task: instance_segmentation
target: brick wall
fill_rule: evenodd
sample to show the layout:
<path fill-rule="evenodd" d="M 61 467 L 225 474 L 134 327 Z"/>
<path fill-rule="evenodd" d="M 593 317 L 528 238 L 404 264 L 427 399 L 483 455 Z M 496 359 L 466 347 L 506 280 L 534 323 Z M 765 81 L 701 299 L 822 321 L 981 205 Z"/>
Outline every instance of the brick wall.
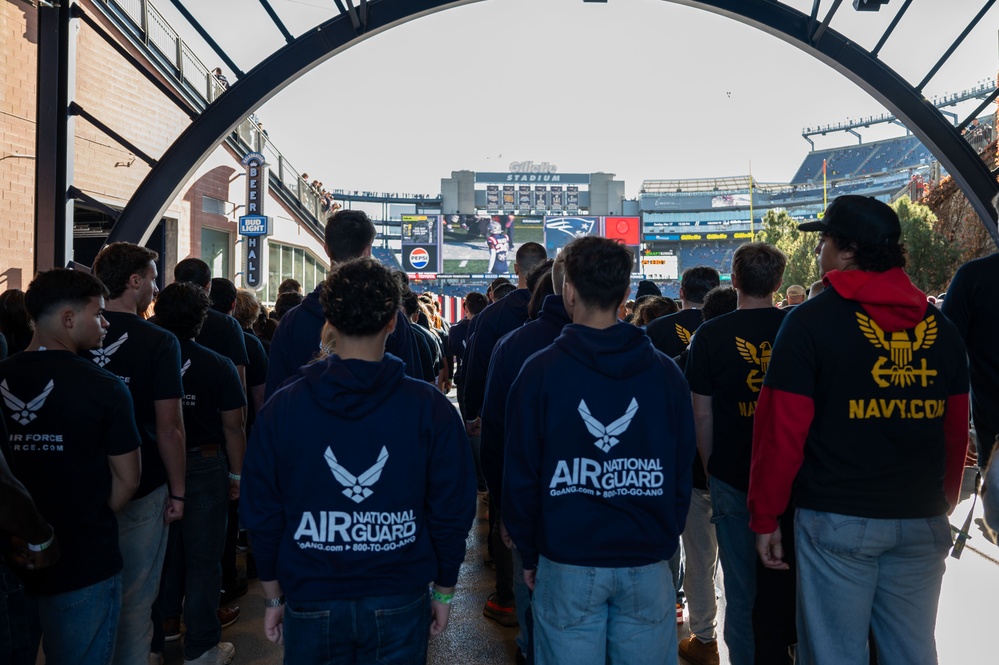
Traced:
<path fill-rule="evenodd" d="M 24 0 L 11 0 L 0 4 L 0 291 L 10 288 L 26 288 L 33 272 L 34 214 L 35 124 L 36 88 L 36 10 Z"/>

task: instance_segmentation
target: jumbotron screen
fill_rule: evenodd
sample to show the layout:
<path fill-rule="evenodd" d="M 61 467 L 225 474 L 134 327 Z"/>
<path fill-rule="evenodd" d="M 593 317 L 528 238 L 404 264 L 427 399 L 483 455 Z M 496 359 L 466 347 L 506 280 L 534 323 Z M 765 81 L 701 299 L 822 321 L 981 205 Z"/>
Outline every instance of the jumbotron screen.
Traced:
<path fill-rule="evenodd" d="M 592 235 L 614 238 L 632 248 L 636 255 L 635 273 L 640 272 L 637 260 L 640 237 L 640 221 L 637 217 L 479 215 L 402 215 L 402 250 L 401 263 L 405 271 L 415 278 L 467 278 L 480 279 L 498 276 L 513 276 L 516 250 L 525 242 L 536 242 L 545 246 L 550 257 L 556 256 L 563 246 L 575 238 Z"/>

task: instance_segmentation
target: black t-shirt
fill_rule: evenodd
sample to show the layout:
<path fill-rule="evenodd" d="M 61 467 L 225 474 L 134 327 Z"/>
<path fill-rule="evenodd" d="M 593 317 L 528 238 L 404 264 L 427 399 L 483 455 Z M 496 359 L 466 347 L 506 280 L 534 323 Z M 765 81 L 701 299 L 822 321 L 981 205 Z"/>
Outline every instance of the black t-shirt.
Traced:
<path fill-rule="evenodd" d="M 267 365 L 268 361 L 267 353 L 261 340 L 255 336 L 252 332 L 244 329 L 243 334 L 249 362 L 246 368 L 246 384 L 248 388 L 266 384 Z"/>
<path fill-rule="evenodd" d="M 220 412 L 238 409 L 246 405 L 246 398 L 237 371 L 231 360 L 191 340 L 182 340 L 181 345 L 182 369 L 185 394 L 182 401 L 188 449 L 210 444 L 224 446 L 225 441 Z"/>
<path fill-rule="evenodd" d="M 134 420 L 131 396 L 120 378 L 67 351 L 21 352 L 0 364 L 0 391 L 2 395 L 2 415 L 9 431 L 9 442 L 5 453 L 12 471 L 30 492 L 41 514 L 53 526 L 61 548 L 60 560 L 51 568 L 22 574 L 29 593 L 46 595 L 77 590 L 111 577 L 122 569 L 116 518 L 107 503 L 113 483 L 107 457 L 125 454 L 137 449 L 142 443 Z"/>
<path fill-rule="evenodd" d="M 972 413 L 978 437 L 979 453 L 979 463 L 983 468 L 989 457 L 987 451 L 992 446 L 999 431 L 999 346 L 996 342 L 996 336 L 999 331 L 999 308 L 995 303 L 994 286 L 999 278 L 999 253 L 967 263 L 958 270 L 948 290 L 943 306 L 943 312 L 954 324 L 965 342 L 970 360 Z"/>
<path fill-rule="evenodd" d="M 237 321 L 232 317 L 210 308 L 200 334 L 194 339 L 197 343 L 230 359 L 236 366 L 246 366 L 249 361 L 243 333 Z"/>
<path fill-rule="evenodd" d="M 712 397 L 713 433 L 712 455 L 708 461 L 708 473 L 744 492 L 748 491 L 753 431 L 753 418 L 759 393 L 770 362 L 772 348 L 785 313 L 773 307 L 737 310 L 712 319 L 701 325 L 692 339 L 685 374 L 692 392 Z"/>
<path fill-rule="evenodd" d="M 142 476 L 139 488 L 133 498 L 141 498 L 167 482 L 167 475 L 156 444 L 156 431 L 155 400 L 181 399 L 183 392 L 180 370 L 180 348 L 176 337 L 171 333 L 146 321 L 134 314 L 119 312 L 104 312 L 109 325 L 102 349 L 81 352 L 81 356 L 121 378 L 131 393 L 135 418 L 142 440 Z"/>
<path fill-rule="evenodd" d="M 928 305 L 919 324 L 900 333 L 884 332 L 858 303 L 845 299 L 829 287 L 815 298 L 796 307 L 779 332 L 773 362 L 766 376 L 767 387 L 812 398 L 816 409 L 804 448 L 804 459 L 793 486 L 795 506 L 820 511 L 882 519 L 913 519 L 945 514 L 948 506 L 944 492 L 946 399 L 968 392 L 968 382 L 964 347 L 953 325 L 935 308 Z"/>
<path fill-rule="evenodd" d="M 646 330 L 649 337 L 656 348 L 672 358 L 682 353 L 689 345 L 693 334 L 701 324 L 703 320 L 701 309 L 686 309 L 675 313 L 658 318 L 648 324 Z"/>

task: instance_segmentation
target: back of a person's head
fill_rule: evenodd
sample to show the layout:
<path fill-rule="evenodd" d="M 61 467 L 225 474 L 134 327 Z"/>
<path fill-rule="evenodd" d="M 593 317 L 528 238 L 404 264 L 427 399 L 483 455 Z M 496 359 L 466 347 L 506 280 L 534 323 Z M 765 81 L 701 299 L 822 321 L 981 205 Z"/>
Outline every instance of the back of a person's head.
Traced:
<path fill-rule="evenodd" d="M 177 282 L 187 282 L 195 284 L 202 287 L 207 287 L 210 283 L 212 278 L 210 265 L 200 259 L 191 257 L 181 261 L 174 267 L 174 280 Z"/>
<path fill-rule="evenodd" d="M 228 314 L 232 308 L 237 298 L 237 288 L 233 282 L 225 278 L 216 277 L 211 280 L 210 296 L 212 304 L 212 308 L 223 313 Z"/>
<path fill-rule="evenodd" d="M 167 286 L 160 291 L 155 302 L 156 323 L 182 340 L 195 338 L 200 332 L 212 302 L 207 292 L 195 283 L 178 281 Z"/>
<path fill-rule="evenodd" d="M 720 282 L 720 275 L 716 269 L 706 266 L 695 266 L 684 271 L 681 280 L 681 287 L 684 293 L 684 299 L 695 304 L 702 303 L 707 292 L 719 286 Z"/>
<path fill-rule="evenodd" d="M 116 299 L 122 296 L 126 289 L 130 278 L 134 274 L 145 276 L 147 270 L 151 269 L 150 264 L 158 259 L 158 254 L 154 251 L 140 245 L 126 242 L 116 242 L 103 247 L 94 261 L 92 272 L 94 276 L 101 280 L 108 289 L 110 299 Z"/>
<path fill-rule="evenodd" d="M 526 277 L 535 266 L 547 260 L 547 252 L 544 246 L 536 242 L 528 242 L 523 244 L 517 249 L 516 256 L 516 265 L 519 270 L 519 274 Z"/>
<path fill-rule="evenodd" d="M 719 286 L 708 292 L 705 297 L 702 308 L 702 316 L 705 321 L 736 310 L 738 302 L 738 296 L 736 290 L 731 287 L 723 287 Z"/>
<path fill-rule="evenodd" d="M 648 295 L 643 297 L 640 303 L 636 304 L 634 316 L 632 322 L 638 326 L 644 326 L 656 319 L 677 312 L 679 308 L 672 299 L 661 296 Z"/>
<path fill-rule="evenodd" d="M 513 283 L 507 283 L 497 286 L 493 291 L 493 297 L 494 301 L 498 301 L 505 297 L 517 289 Z"/>
<path fill-rule="evenodd" d="M 364 211 L 342 209 L 329 216 L 326 224 L 324 238 L 327 253 L 331 261 L 338 263 L 361 257 L 367 254 L 376 236 L 376 228 Z"/>
<path fill-rule="evenodd" d="M 359 337 L 369 337 L 380 333 L 395 317 L 400 305 L 401 291 L 399 284 L 390 271 L 377 261 L 369 258 L 359 258 L 337 265 L 324 282 L 320 299 L 326 319 L 340 334 Z"/>
<path fill-rule="evenodd" d="M 827 208 L 824 219 L 828 224 L 825 228 L 826 237 L 840 250 L 853 252 L 853 262 L 857 269 L 870 272 L 884 272 L 894 268 L 904 268 L 906 264 L 906 249 L 901 240 L 901 225 L 896 211 L 889 205 L 872 197 L 856 195 L 843 195 L 835 199 Z"/>
<path fill-rule="evenodd" d="M 566 281 L 572 285 L 578 298 L 585 304 L 600 310 L 616 309 L 630 290 L 631 270 L 635 261 L 632 252 L 625 246 L 614 240 L 592 236 L 588 236 L 571 241 L 563 250 L 565 267 Z"/>
<path fill-rule="evenodd" d="M 742 293 L 750 297 L 761 298 L 770 297 L 780 286 L 787 261 L 786 256 L 775 247 L 767 243 L 757 242 L 744 244 L 735 250 L 732 261 L 732 273 L 733 285 Z"/>
<path fill-rule="evenodd" d="M 527 275 L 526 285 L 528 290 L 534 293 L 539 282 L 543 275 L 547 278 L 550 278 L 551 270 L 554 263 L 554 259 L 547 259 L 532 268 Z"/>
<path fill-rule="evenodd" d="M 301 304 L 304 298 L 299 292 L 287 292 L 279 295 L 274 303 L 273 314 L 279 320 L 291 309 Z"/>
<path fill-rule="evenodd" d="M 257 319 L 261 311 L 261 304 L 254 291 L 246 289 L 238 289 L 236 296 L 236 305 L 232 315 L 239 323 L 241 327 L 245 329 L 250 327 Z"/>
<path fill-rule="evenodd" d="M 400 302 L 402 310 L 407 317 L 411 317 L 419 311 L 419 304 L 418 297 L 408 288 L 401 291 Z"/>
<path fill-rule="evenodd" d="M 19 289 L 8 289 L 0 295 L 0 333 L 5 334 L 10 351 L 22 349 L 27 346 L 32 336 L 33 325 L 25 304 L 25 293 Z"/>
<path fill-rule="evenodd" d="M 488 301 L 485 295 L 477 292 L 469 292 L 464 299 L 464 304 L 470 314 L 475 315 L 479 314 L 488 305 Z"/>
<path fill-rule="evenodd" d="M 278 287 L 278 294 L 289 292 L 293 292 L 302 293 L 302 285 L 297 279 L 288 278 L 281 282 Z"/>
<path fill-rule="evenodd" d="M 533 286 L 528 285 L 531 292 L 531 296 L 528 306 L 528 315 L 529 319 L 534 320 L 539 316 L 545 300 L 547 296 L 555 293 L 551 277 L 552 269 L 549 264 L 554 262 L 550 259 L 543 264 L 539 264 L 544 269 L 532 271 L 531 275 L 535 277 L 535 282 Z"/>
<path fill-rule="evenodd" d="M 25 307 L 32 320 L 37 323 L 63 306 L 69 306 L 76 310 L 83 310 L 93 297 L 108 296 L 108 290 L 101 281 L 93 275 L 74 270 L 58 268 L 36 274 L 24 296 Z"/>

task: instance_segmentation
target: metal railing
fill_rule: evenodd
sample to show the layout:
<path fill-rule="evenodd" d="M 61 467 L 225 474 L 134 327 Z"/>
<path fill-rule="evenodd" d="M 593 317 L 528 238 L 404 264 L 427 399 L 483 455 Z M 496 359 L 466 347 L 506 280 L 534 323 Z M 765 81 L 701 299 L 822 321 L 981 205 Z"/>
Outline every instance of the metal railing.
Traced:
<path fill-rule="evenodd" d="M 191 48 L 149 0 L 99 0 L 97 4 L 105 6 L 116 25 L 138 43 L 147 47 L 150 60 L 183 94 L 200 113 L 226 91 L 227 85 L 223 85 L 195 54 Z M 319 193 L 300 177 L 300 172 L 283 156 L 252 116 L 243 121 L 227 139 L 230 145 L 242 155 L 251 151 L 262 153 L 272 171 L 271 185 L 279 184 L 286 195 L 301 205 L 301 211 L 313 216 L 312 222 L 320 229 L 324 226 L 326 213 Z"/>

